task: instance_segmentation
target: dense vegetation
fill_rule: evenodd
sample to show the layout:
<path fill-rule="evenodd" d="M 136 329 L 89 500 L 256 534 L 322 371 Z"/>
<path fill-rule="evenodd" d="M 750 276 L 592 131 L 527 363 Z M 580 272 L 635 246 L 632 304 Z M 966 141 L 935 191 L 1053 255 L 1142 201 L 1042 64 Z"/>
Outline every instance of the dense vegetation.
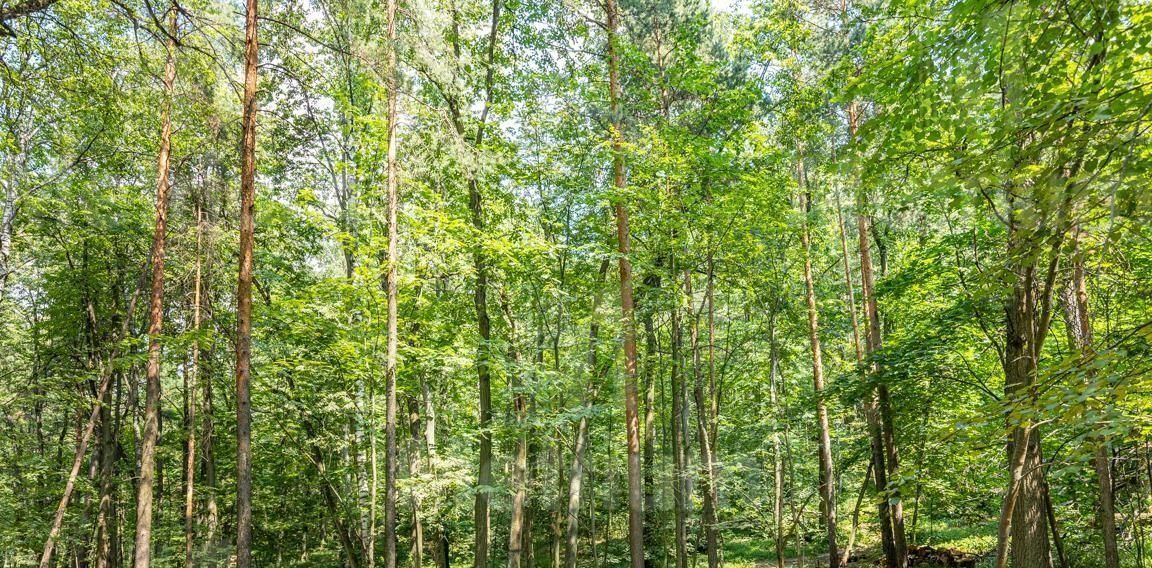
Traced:
<path fill-rule="evenodd" d="M 1023 568 L 1144 566 L 1152 563 L 1152 233 L 1152 5 L 1144 0 L 760 0 L 714 7 L 699 0 L 245 0 L 0 0 L 0 566 L 461 566 L 821 566 L 953 564 Z"/>

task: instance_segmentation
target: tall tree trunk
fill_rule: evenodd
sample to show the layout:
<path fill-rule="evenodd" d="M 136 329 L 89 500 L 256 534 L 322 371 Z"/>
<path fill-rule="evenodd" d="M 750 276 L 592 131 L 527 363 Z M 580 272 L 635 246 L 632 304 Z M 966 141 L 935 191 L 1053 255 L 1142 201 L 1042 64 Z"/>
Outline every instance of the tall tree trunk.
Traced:
<path fill-rule="evenodd" d="M 601 289 L 609 268 L 609 261 L 605 259 L 601 264 L 598 274 L 597 289 L 594 294 L 590 312 L 589 341 L 587 364 L 588 382 L 583 399 L 583 411 L 577 425 L 574 449 L 569 478 L 566 517 L 565 548 L 565 568 L 576 568 L 578 564 L 579 519 L 588 441 L 588 414 L 594 404 L 604 377 L 609 369 L 609 365 L 600 363 L 598 357 L 599 331 L 600 327 L 598 313 L 602 297 Z M 595 550 L 595 536 L 593 531 L 593 550 Z"/>
<path fill-rule="evenodd" d="M 115 375 L 110 388 L 106 389 L 100 404 L 100 482 L 97 527 L 97 547 L 96 562 L 97 568 L 111 568 L 119 565 L 119 521 L 117 512 L 116 467 L 118 450 L 116 425 L 113 416 L 117 408 L 113 395 L 113 390 L 119 390 L 119 376 Z"/>
<path fill-rule="evenodd" d="M 421 475 L 423 457 L 421 445 L 421 421 L 418 403 L 415 398 L 409 398 L 408 405 L 410 439 L 409 446 L 408 473 L 410 479 L 417 480 Z M 413 490 L 410 497 L 410 503 L 412 510 L 412 527 L 410 557 L 413 568 L 422 568 L 423 564 L 424 544 L 424 533 L 422 505 L 422 498 L 419 491 Z"/>
<path fill-rule="evenodd" d="M 424 421 L 425 468 L 428 473 L 433 476 L 437 475 L 438 451 L 436 438 L 437 428 L 437 418 L 431 390 L 426 380 L 422 378 L 420 382 Z M 434 526 L 433 539 L 433 555 L 437 568 L 448 568 L 450 563 L 450 552 L 448 531 L 442 518 Z"/>
<path fill-rule="evenodd" d="M 149 568 L 151 560 L 151 544 L 153 505 L 153 491 L 156 469 L 156 451 L 160 430 L 161 348 L 159 340 L 163 325 L 163 303 L 165 248 L 168 198 L 170 185 L 171 114 L 174 82 L 176 75 L 176 58 L 177 8 L 174 3 L 169 10 L 169 29 L 166 47 L 167 52 L 163 83 L 160 138 L 157 165 L 156 215 L 151 252 L 152 276 L 150 298 L 148 333 L 149 337 L 144 424 L 136 499 L 136 520 L 134 562 L 135 568 Z"/>
<path fill-rule="evenodd" d="M 709 427 L 710 415 L 709 404 L 705 393 L 704 376 L 699 335 L 699 319 L 691 308 L 693 295 L 691 274 L 686 270 L 684 283 L 685 293 L 689 302 L 691 322 L 689 323 L 693 373 L 693 398 L 696 410 L 697 440 L 700 453 L 700 470 L 702 499 L 701 518 L 701 529 L 704 535 L 706 553 L 710 568 L 719 568 L 718 540 L 716 530 L 716 520 L 713 459 L 711 435 Z"/>
<path fill-rule="evenodd" d="M 622 195 L 616 195 L 614 205 L 619 261 L 619 270 L 625 365 L 625 415 L 627 439 L 629 529 L 628 536 L 632 568 L 644 568 L 643 513 L 638 406 L 636 331 L 630 256 L 630 239 L 627 208 Z M 616 0 L 607 0 L 605 4 L 606 19 L 610 112 L 613 121 L 611 138 L 613 185 L 617 192 L 622 193 L 626 186 L 623 140 L 623 124 L 620 105 L 621 93 L 617 31 L 619 16 Z"/>
<path fill-rule="evenodd" d="M 879 502 L 882 531 L 889 526 L 884 545 L 889 567 L 902 567 L 907 565 L 907 550 L 899 489 L 893 484 L 898 468 L 890 398 L 886 384 L 879 382 L 874 391 L 874 402 L 867 411 L 872 433 L 874 472 L 878 491 L 882 493 Z M 865 348 L 867 357 L 872 359 L 883 346 L 877 302 L 874 290 L 873 270 L 869 242 L 869 219 L 866 213 L 866 202 L 863 189 L 857 189 L 857 224 L 861 279 L 865 318 Z M 879 365 L 873 360 L 868 371 L 874 376 L 880 373 Z"/>
<path fill-rule="evenodd" d="M 482 244 L 474 244 L 473 261 L 476 277 L 475 288 L 473 297 L 480 342 L 477 351 L 476 363 L 479 405 L 479 446 L 478 487 L 475 498 L 474 513 L 474 568 L 488 568 L 490 540 L 490 503 L 492 483 L 491 378 L 490 362 L 491 324 L 487 306 L 488 264 Z M 484 100 L 480 120 L 473 139 L 474 147 L 481 148 L 484 138 L 487 116 L 491 106 L 495 67 L 495 54 L 498 38 L 498 28 L 503 0 L 493 0 L 489 38 L 487 52 Z M 471 171 L 468 182 L 471 222 L 478 235 L 483 235 L 485 231 L 482 197 L 476 173 Z M 463 124 L 459 117 L 458 105 L 452 104 L 457 133 L 463 134 Z"/>
<path fill-rule="evenodd" d="M 644 366 L 645 412 L 643 431 L 643 448 L 644 522 L 646 562 L 654 562 L 654 555 L 658 549 L 660 542 L 658 520 L 656 508 L 656 491 L 655 482 L 656 460 L 655 441 L 656 411 L 655 405 L 656 383 L 658 375 L 657 362 L 658 353 L 656 333 L 652 309 L 645 309 L 643 319 L 645 334 L 645 362 Z M 659 288 L 659 277 L 654 277 L 653 291 Z"/>
<path fill-rule="evenodd" d="M 810 233 L 811 195 L 807 187 L 807 182 L 802 152 L 797 162 L 797 177 L 801 192 L 801 199 L 804 218 L 802 227 L 801 238 L 804 255 L 804 275 L 806 295 L 809 340 L 812 358 L 813 386 L 816 399 L 819 436 L 820 493 L 827 538 L 829 565 L 833 568 L 839 568 L 840 564 L 839 550 L 837 545 L 835 483 L 835 479 L 827 405 L 824 399 L 824 382 L 821 345 L 819 335 L 818 313 L 811 259 L 811 238 Z"/>
<path fill-rule="evenodd" d="M 783 520 L 784 490 L 784 465 L 781 434 L 777 428 L 773 428 L 773 534 L 777 568 L 784 568 L 785 552 L 785 538 Z M 774 310 L 769 316 L 769 346 L 770 354 L 769 401 L 773 413 L 779 413 L 778 399 L 780 374 L 779 369 L 779 351 L 776 336 L 776 316 Z"/>
<path fill-rule="evenodd" d="M 201 323 L 201 292 L 202 276 L 201 263 L 203 231 L 203 212 L 201 204 L 198 200 L 196 206 L 196 241 L 194 266 L 192 309 L 193 315 L 192 330 L 194 337 L 191 348 L 190 361 L 184 373 L 185 455 L 184 473 L 185 489 L 184 495 L 185 551 L 185 566 L 192 567 L 195 535 L 194 526 L 194 491 L 196 456 L 196 392 L 200 368 L 200 357 L 199 334 Z"/>
<path fill-rule="evenodd" d="M 202 456 L 201 460 L 202 474 L 201 488 L 207 494 L 204 509 L 204 534 L 202 540 L 203 555 L 210 565 L 215 565 L 214 554 L 218 537 L 219 514 L 216 496 L 217 491 L 215 453 L 213 385 L 208 376 L 204 378 L 202 396 L 202 429 L 201 436 Z M 210 281 L 206 281 L 204 285 L 205 295 L 210 297 Z"/>
<path fill-rule="evenodd" d="M 396 383 L 398 348 L 398 310 L 397 283 L 399 259 L 398 240 L 398 210 L 399 194 L 397 158 L 398 152 L 397 129 L 398 73 L 396 51 L 396 24 L 397 0 L 388 0 L 387 5 L 387 150 L 387 256 L 385 284 L 387 299 L 387 337 L 385 379 L 386 408 L 385 413 L 386 444 L 385 487 L 385 568 L 396 568 L 397 510 L 398 443 L 396 427 L 398 410 Z M 368 547 L 368 565 L 374 567 L 375 516 L 375 492 L 376 482 L 374 474 L 370 541 Z"/>
<path fill-rule="evenodd" d="M 527 493 L 526 480 L 528 461 L 528 439 L 526 434 L 527 418 L 527 399 L 524 395 L 523 373 L 518 345 L 517 328 L 511 305 L 507 296 L 501 291 L 501 305 L 505 315 L 509 335 L 508 348 L 508 358 L 512 367 L 509 379 L 509 388 L 512 400 L 512 409 L 516 422 L 517 438 L 511 468 L 511 483 L 513 495 L 509 527 L 508 555 L 507 559 L 509 568 L 520 568 L 522 563 L 525 504 Z"/>
<path fill-rule="evenodd" d="M 237 513 L 236 568 L 251 568 L 252 509 L 251 466 L 251 400 L 250 396 L 253 260 L 255 220 L 255 156 L 257 112 L 257 73 L 258 69 L 257 0 L 246 0 L 245 39 L 245 76 L 243 99 L 241 161 L 241 201 L 239 239 L 239 257 L 237 295 L 237 330 L 235 351 L 237 426 Z"/>
<path fill-rule="evenodd" d="M 18 204 L 18 197 L 22 182 L 27 171 L 29 135 L 26 129 L 21 129 L 16 142 L 17 146 L 13 160 L 13 171 L 9 172 L 4 181 L 0 182 L 4 189 L 4 196 L 3 207 L 0 211 L 0 306 L 4 303 L 9 279 L 14 271 L 12 260 L 15 220 Z"/>
<path fill-rule="evenodd" d="M 1061 300 L 1069 343 L 1071 347 L 1079 352 L 1083 366 L 1086 382 L 1091 382 L 1096 372 L 1093 363 L 1095 352 L 1087 283 L 1086 261 L 1083 246 L 1083 235 L 1079 227 L 1075 227 L 1072 258 L 1071 277 L 1064 287 L 1064 293 Z M 1106 434 L 1097 431 L 1091 439 L 1097 486 L 1097 507 L 1098 521 L 1101 528 L 1106 568 L 1119 568 L 1120 561 L 1116 536 L 1115 509 L 1111 468 L 1111 452 Z"/>
<path fill-rule="evenodd" d="M 674 537 L 675 541 L 675 568 L 687 568 L 688 559 L 687 542 L 687 523 L 689 490 L 687 469 L 688 465 L 685 388 L 686 366 L 683 351 L 683 338 L 681 318 L 682 290 L 678 289 L 676 293 L 679 301 L 675 302 L 670 310 L 671 330 L 671 353 L 672 365 L 670 387 L 672 391 L 671 402 L 672 409 L 671 424 L 673 459 Z M 673 273 L 677 275 L 677 268 L 673 260 Z M 685 271 L 689 280 L 691 274 Z"/>

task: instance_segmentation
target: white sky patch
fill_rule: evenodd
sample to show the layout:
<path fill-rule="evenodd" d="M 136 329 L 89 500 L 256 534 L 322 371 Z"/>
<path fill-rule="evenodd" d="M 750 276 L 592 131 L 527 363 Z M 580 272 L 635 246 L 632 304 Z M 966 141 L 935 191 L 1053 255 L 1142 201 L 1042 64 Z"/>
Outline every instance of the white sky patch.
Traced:
<path fill-rule="evenodd" d="M 709 0 L 710 8 L 716 13 L 743 14 L 749 14 L 749 0 Z"/>

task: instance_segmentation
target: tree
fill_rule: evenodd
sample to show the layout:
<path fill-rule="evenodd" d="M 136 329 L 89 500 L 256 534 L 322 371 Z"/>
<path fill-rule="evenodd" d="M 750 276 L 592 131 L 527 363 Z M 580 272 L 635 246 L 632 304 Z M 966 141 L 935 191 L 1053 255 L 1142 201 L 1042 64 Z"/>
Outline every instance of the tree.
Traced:
<path fill-rule="evenodd" d="M 241 185 L 239 246 L 240 256 L 236 298 L 237 329 L 235 355 L 236 362 L 237 454 L 237 542 L 237 568 L 249 568 L 252 561 L 252 519 L 251 408 L 250 379 L 251 373 L 253 258 L 255 223 L 255 198 L 258 46 L 257 27 L 257 0 L 247 0 L 246 6 L 245 29 L 243 109 L 241 155 Z"/>

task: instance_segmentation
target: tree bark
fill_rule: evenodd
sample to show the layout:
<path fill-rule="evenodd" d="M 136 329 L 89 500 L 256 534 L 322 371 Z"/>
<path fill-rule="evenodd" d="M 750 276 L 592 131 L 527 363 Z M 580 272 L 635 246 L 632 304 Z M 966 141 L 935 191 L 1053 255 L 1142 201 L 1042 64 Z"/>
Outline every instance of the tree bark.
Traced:
<path fill-rule="evenodd" d="M 116 467 L 118 450 L 116 425 L 113 416 L 117 412 L 112 391 L 120 389 L 117 375 L 108 389 L 106 389 L 100 403 L 100 483 L 96 541 L 97 545 L 96 564 L 97 568 L 110 568 L 119 564 L 119 521 L 117 511 L 117 492 Z"/>
<path fill-rule="evenodd" d="M 97 387 L 93 401 L 93 406 L 86 425 L 79 433 L 72 465 L 63 493 L 55 511 L 52 524 L 39 561 L 39 568 L 49 568 L 52 564 L 52 558 L 56 542 L 61 532 L 65 513 L 72 496 L 86 450 L 102 410 L 101 402 L 105 397 L 112 382 L 115 373 L 111 363 L 119 357 L 118 349 L 113 347 L 104 362 L 100 363 L 99 375 L 103 378 Z M 131 328 L 135 307 L 144 281 L 142 277 L 129 301 L 126 315 L 122 321 L 119 336 L 113 344 L 124 339 Z M 95 313 L 89 303 L 89 318 L 94 321 Z"/>
<path fill-rule="evenodd" d="M 251 416 L 250 377 L 251 373 L 253 257 L 255 220 L 255 160 L 257 113 L 258 29 L 258 0 L 246 0 L 245 37 L 245 78 L 243 94 L 241 161 L 241 200 L 239 238 L 239 257 L 237 295 L 237 329 L 235 353 L 236 364 L 237 448 L 237 515 L 236 568 L 251 568 L 252 519 Z"/>
<path fill-rule="evenodd" d="M 150 567 L 153 506 L 153 491 L 156 469 L 156 449 L 160 433 L 161 347 L 159 341 L 163 326 L 163 303 L 165 250 L 170 182 L 171 116 L 174 83 L 176 76 L 176 49 L 177 7 L 173 4 L 169 10 L 169 34 L 166 46 L 167 53 L 163 81 L 160 138 L 157 165 L 156 215 L 151 252 L 152 276 L 150 296 L 148 333 L 149 337 L 143 436 L 141 442 L 139 479 L 137 483 L 134 564 L 136 568 Z"/>
<path fill-rule="evenodd" d="M 476 277 L 473 299 L 480 339 L 476 359 L 479 407 L 479 446 L 478 487 L 475 498 L 474 511 L 474 568 L 488 568 L 490 540 L 490 503 L 492 483 L 491 378 L 490 362 L 491 324 L 487 306 L 488 264 L 482 244 L 476 243 L 473 252 L 473 261 Z M 491 106 L 495 59 L 502 0 L 493 0 L 490 33 L 488 38 L 484 97 L 483 106 L 473 141 L 475 147 L 481 148 L 484 138 L 487 116 Z M 469 204 L 472 225 L 478 235 L 484 234 L 485 228 L 482 197 L 476 172 L 470 172 L 468 176 Z M 460 118 L 458 105 L 451 103 L 453 119 L 458 134 L 463 135 L 463 124 Z M 455 48 L 459 54 L 458 43 Z"/>

